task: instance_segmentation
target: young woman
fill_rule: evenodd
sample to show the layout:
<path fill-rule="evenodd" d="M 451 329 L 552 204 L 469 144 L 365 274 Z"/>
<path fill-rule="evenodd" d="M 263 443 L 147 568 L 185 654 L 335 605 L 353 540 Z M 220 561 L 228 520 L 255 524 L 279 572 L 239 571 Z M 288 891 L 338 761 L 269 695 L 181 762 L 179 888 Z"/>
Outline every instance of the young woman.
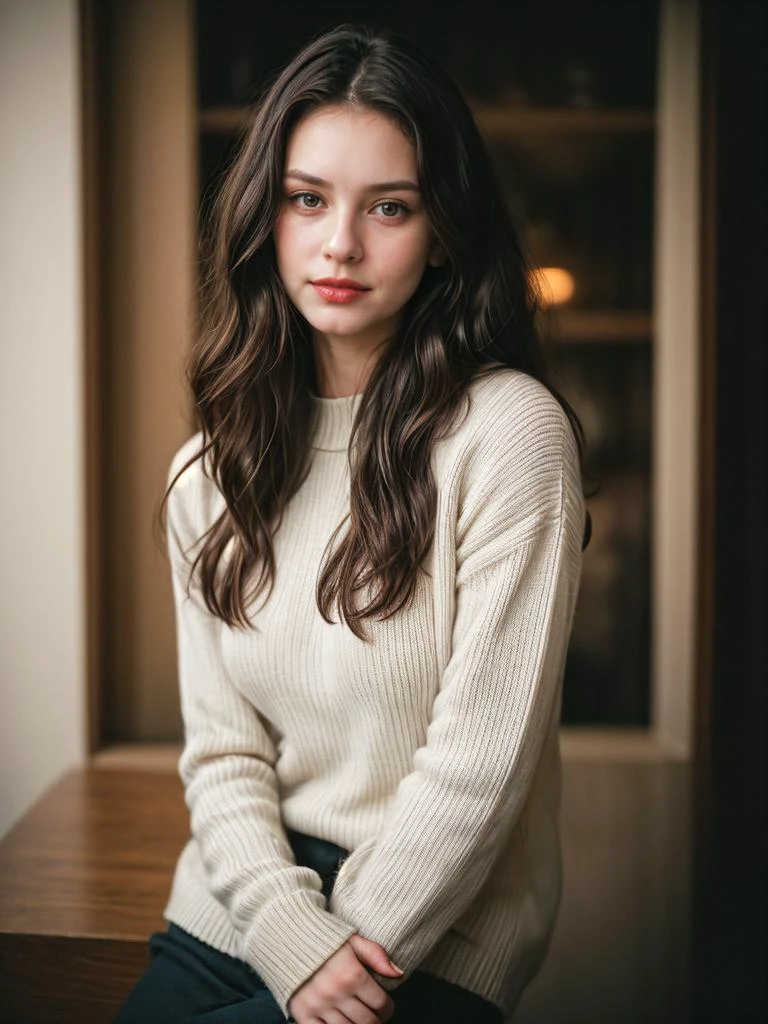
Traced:
<path fill-rule="evenodd" d="M 275 80 L 259 108 L 219 196 L 201 340 L 191 360 L 190 379 L 202 430 L 177 453 L 171 468 L 166 510 L 176 606 L 185 745 L 181 765 L 193 836 L 180 858 L 168 906 L 169 931 L 151 937 L 153 960 L 118 1018 L 124 1024 L 296 1021 L 300 1024 L 373 1024 L 378 1021 L 495 1024 L 508 1018 L 546 954 L 560 898 L 558 726 L 563 670 L 588 529 L 580 477 L 581 431 L 575 415 L 547 378 L 538 341 L 530 275 L 470 111 L 450 78 L 409 42 L 345 25 L 310 43 Z"/>

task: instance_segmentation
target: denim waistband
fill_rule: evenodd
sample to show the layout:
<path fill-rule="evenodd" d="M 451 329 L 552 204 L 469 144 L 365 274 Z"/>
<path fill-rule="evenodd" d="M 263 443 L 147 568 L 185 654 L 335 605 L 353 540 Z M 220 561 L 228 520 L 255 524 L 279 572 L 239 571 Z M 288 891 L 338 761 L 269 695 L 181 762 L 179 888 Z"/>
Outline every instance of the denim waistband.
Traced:
<path fill-rule="evenodd" d="M 293 850 L 297 864 L 310 867 L 318 873 L 323 881 L 323 892 L 327 899 L 330 894 L 336 875 L 343 860 L 349 855 L 349 851 L 331 842 L 290 829 L 286 827 L 286 834 Z"/>

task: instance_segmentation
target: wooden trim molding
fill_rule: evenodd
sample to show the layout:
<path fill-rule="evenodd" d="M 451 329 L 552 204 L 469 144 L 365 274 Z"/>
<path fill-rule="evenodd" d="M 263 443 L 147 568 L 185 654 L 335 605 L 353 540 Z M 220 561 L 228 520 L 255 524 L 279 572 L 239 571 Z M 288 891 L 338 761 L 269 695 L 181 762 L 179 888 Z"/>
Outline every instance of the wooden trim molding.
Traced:
<path fill-rule="evenodd" d="M 82 138 L 83 284 L 83 372 L 85 492 L 86 664 L 87 746 L 90 753 L 100 748 L 103 734 L 104 672 L 104 573 L 103 430 L 103 364 L 102 341 L 103 309 L 102 303 L 103 283 L 102 271 L 104 251 L 102 235 L 104 191 L 103 166 L 99 126 L 102 117 L 103 77 L 99 59 L 103 7 L 95 0 L 82 0 L 79 6 L 80 21 Z"/>
<path fill-rule="evenodd" d="M 653 433 L 652 692 L 652 731 L 666 747 L 676 748 L 682 756 L 691 757 L 694 684 L 697 531 L 698 371 L 699 347 L 698 279 L 699 211 L 698 199 L 699 147 L 698 113 L 699 103 L 698 12 L 695 4 L 666 0 L 661 6 L 659 64 L 654 281 Z"/>

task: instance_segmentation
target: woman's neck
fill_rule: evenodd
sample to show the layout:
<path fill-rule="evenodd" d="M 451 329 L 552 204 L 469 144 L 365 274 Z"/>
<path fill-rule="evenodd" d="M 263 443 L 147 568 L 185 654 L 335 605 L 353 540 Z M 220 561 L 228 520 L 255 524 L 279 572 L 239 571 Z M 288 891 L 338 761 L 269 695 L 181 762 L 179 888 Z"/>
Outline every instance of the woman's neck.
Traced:
<path fill-rule="evenodd" d="M 362 394 L 381 353 L 383 343 L 371 348 L 360 344 L 354 339 L 330 339 L 323 337 L 314 337 L 314 347 L 318 396 L 325 398 L 341 398 Z"/>

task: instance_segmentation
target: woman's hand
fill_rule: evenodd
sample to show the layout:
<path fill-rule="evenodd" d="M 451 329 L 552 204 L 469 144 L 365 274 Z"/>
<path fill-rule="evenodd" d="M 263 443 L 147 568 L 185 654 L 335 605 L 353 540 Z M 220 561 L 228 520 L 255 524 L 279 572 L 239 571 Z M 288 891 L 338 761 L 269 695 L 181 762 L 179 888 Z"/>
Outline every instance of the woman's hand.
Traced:
<path fill-rule="evenodd" d="M 365 967 L 370 967 L 379 974 L 396 978 L 404 973 L 392 963 L 382 945 L 353 934 L 292 996 L 288 1004 L 289 1012 L 296 1024 L 348 1024 L 377 1024 L 391 1020 L 395 1009 L 394 1002 L 383 988 L 371 977 Z"/>

